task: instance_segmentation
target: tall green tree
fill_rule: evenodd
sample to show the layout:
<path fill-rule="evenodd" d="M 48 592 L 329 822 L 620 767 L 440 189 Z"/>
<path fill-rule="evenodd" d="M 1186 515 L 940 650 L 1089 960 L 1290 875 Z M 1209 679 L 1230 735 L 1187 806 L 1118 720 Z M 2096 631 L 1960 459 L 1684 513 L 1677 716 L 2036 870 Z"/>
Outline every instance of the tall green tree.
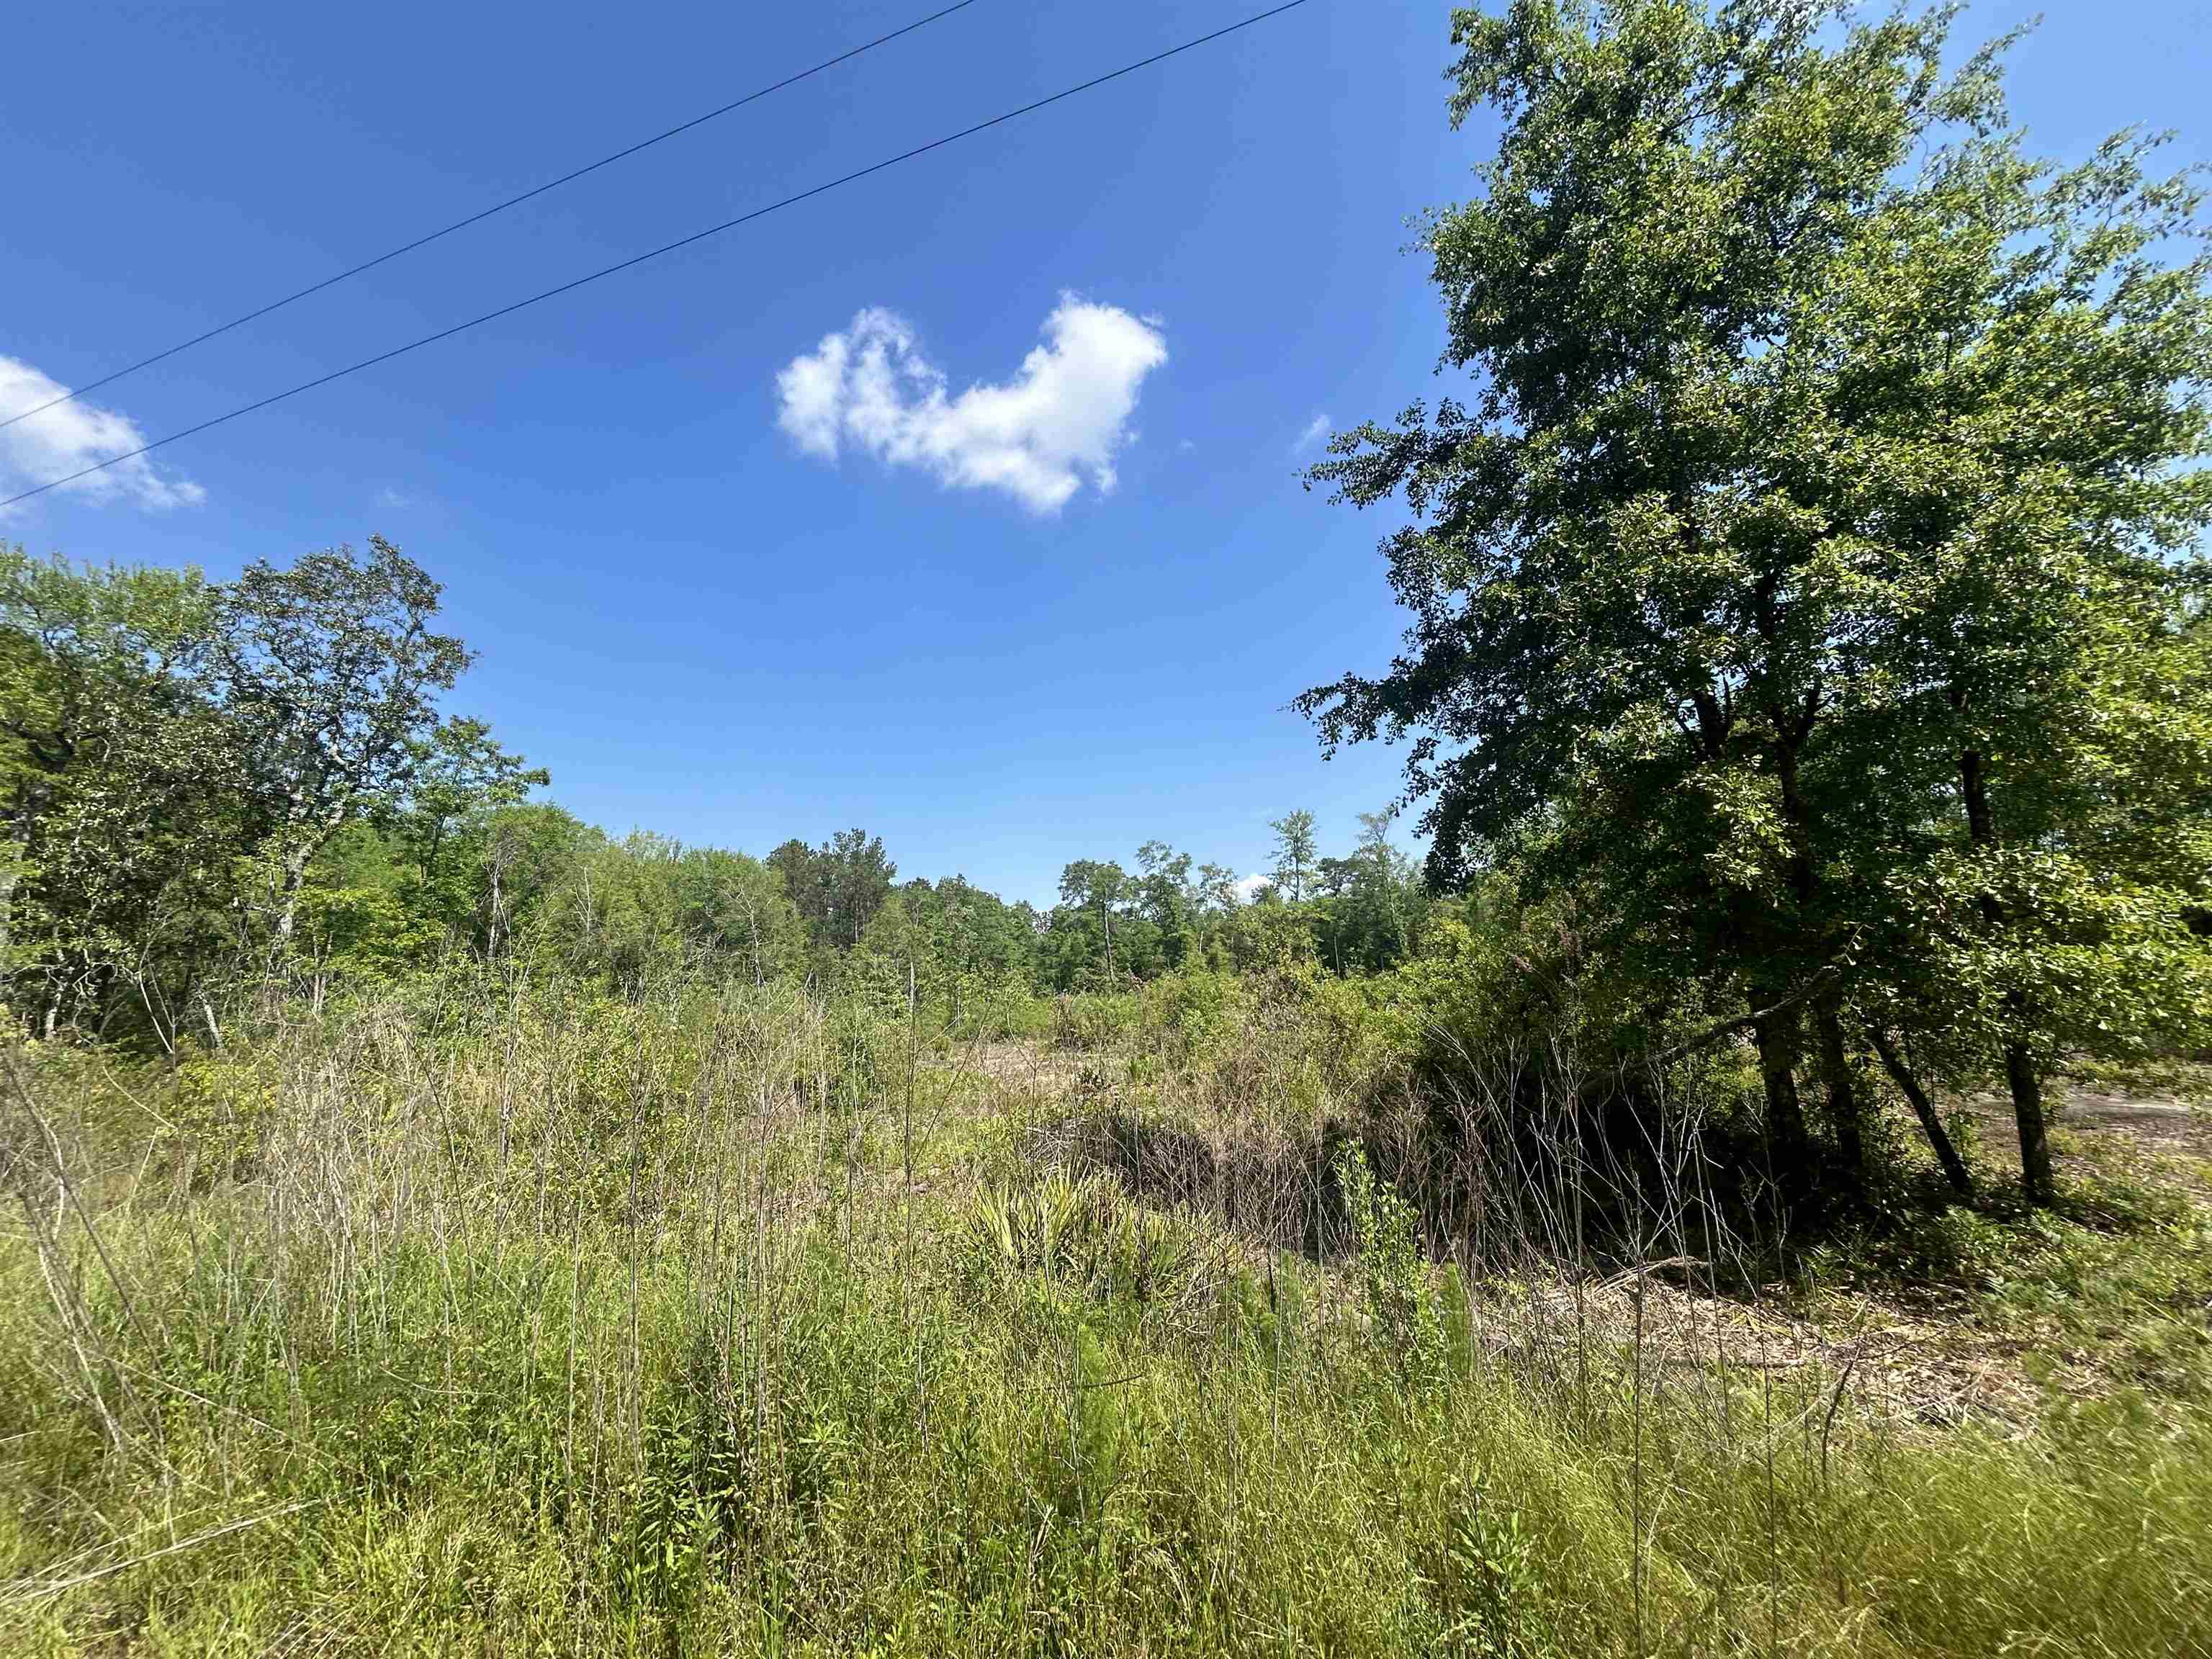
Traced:
<path fill-rule="evenodd" d="M 220 1042 L 216 994 L 252 957 L 257 982 L 277 986 L 270 968 L 303 967 L 317 988 L 346 964 L 386 969 L 403 957 L 474 932 L 477 852 L 489 816 L 545 780 L 471 720 L 441 720 L 435 703 L 468 660 L 460 641 L 434 631 L 438 585 L 378 538 L 363 557 L 343 549 L 309 555 L 286 569 L 257 562 L 232 583 L 210 586 L 194 571 L 86 567 L 0 555 L 0 808 L 8 832 L 0 865 L 0 961 L 12 1004 L 51 1030 L 61 1019 L 107 1034 L 119 1018 L 172 1048 L 188 1019 Z M 297 928 L 303 905 L 315 913 L 314 938 L 302 949 Z"/>
<path fill-rule="evenodd" d="M 781 874 L 788 896 L 797 908 L 818 950 L 848 951 L 858 945 L 868 924 L 890 893 L 897 866 L 888 858 L 880 838 L 856 828 L 839 832 L 817 849 L 796 838 L 778 845 L 766 861 Z"/>
<path fill-rule="evenodd" d="M 563 810 L 546 803 L 501 806 L 485 816 L 476 840 L 476 878 L 471 936 L 484 961 L 501 963 L 514 955 L 519 939 L 533 945 L 550 896 L 561 890 L 599 835 Z"/>
<path fill-rule="evenodd" d="M 1128 927 L 1121 912 L 1133 891 L 1130 876 L 1117 862 L 1087 860 L 1074 860 L 1065 866 L 1058 890 L 1070 926 L 1057 928 L 1063 941 L 1062 963 L 1079 962 L 1085 971 L 1098 966 L 1109 981 L 1116 975 L 1116 923 L 1121 932 L 1121 967 L 1125 972 L 1129 968 Z M 1071 957 L 1066 942 L 1073 943 L 1077 953 Z"/>
<path fill-rule="evenodd" d="M 778 845 L 769 854 L 765 862 L 781 876 L 786 894 L 802 920 L 811 939 L 821 944 L 830 939 L 831 900 L 829 890 L 829 871 L 821 855 L 806 842 L 795 836 Z"/>
<path fill-rule="evenodd" d="M 1194 884 L 1192 855 L 1180 853 L 1157 838 L 1142 844 L 1138 852 L 1137 905 L 1156 932 L 1165 966 L 1173 969 L 1190 955 L 1194 929 L 1194 912 L 1200 901 Z"/>
<path fill-rule="evenodd" d="M 840 945 L 858 945 L 870 920 L 890 896 L 897 868 L 887 855 L 881 839 L 855 828 L 839 832 L 821 849 L 829 898 L 828 923 L 830 933 Z"/>
<path fill-rule="evenodd" d="M 2057 767 L 2023 762 L 2100 726 L 2112 684 L 2082 653 L 2114 627 L 2172 635 L 2185 549 L 2205 520 L 2203 266 L 2152 258 L 2198 221 L 2193 190 L 2148 176 L 2139 149 L 2123 143 L 2070 173 L 2029 161 L 2004 119 L 1994 52 L 1943 73 L 1949 11 L 1856 21 L 1844 6 L 1755 0 L 1711 11 L 1691 0 L 1517 0 L 1498 15 L 1456 12 L 1454 122 L 1488 104 L 1504 129 L 1474 202 L 1431 216 L 1423 237 L 1448 313 L 1448 363 L 1479 375 L 1470 395 L 1340 435 L 1314 477 L 1363 507 L 1404 494 L 1413 521 L 1384 542 L 1394 586 L 1415 618 L 1395 668 L 1307 693 L 1326 743 L 1409 735 L 1408 797 L 1425 801 L 1432 876 L 1448 885 L 1515 856 L 1543 883 L 1595 883 L 1620 951 L 1661 981 L 1686 967 L 1710 1005 L 1743 1008 L 1759 1053 L 1777 1164 L 1802 1191 L 1812 1150 L 1797 1081 L 1809 1058 L 1832 1158 L 1856 1180 L 1864 1096 L 1856 1026 L 1864 1006 L 1895 1007 L 1899 939 L 1929 939 L 1935 901 L 1911 881 L 1937 848 L 1955 855 L 1947 927 L 1982 966 L 1974 1006 L 2012 1081 L 2033 1196 L 2048 1194 L 2037 1077 L 2057 1059 L 2063 975 L 2048 971 L 2070 927 L 2116 963 L 2175 940 L 2176 890 L 2166 878 L 2051 926 L 2006 888 L 2000 867 L 2055 830 L 1998 828 L 1991 760 L 2004 755 L 2002 793 L 2057 807 Z M 2128 878 L 2103 853 L 2074 865 L 2075 889 Z M 2185 675 L 2165 681 L 2169 709 L 2194 708 Z"/>
<path fill-rule="evenodd" d="M 1877 215 L 1858 272 L 1832 309 L 1828 339 L 1881 341 L 1881 354 L 1852 353 L 1829 402 L 1835 441 L 1799 489 L 1856 538 L 1859 695 L 1840 745 L 1863 765 L 1907 786 L 1850 865 L 1861 881 L 1879 872 L 1891 902 L 1880 1000 L 1954 1072 L 1972 1076 L 1994 1063 L 2012 1093 L 2030 1195 L 2051 1195 L 2041 1083 L 2064 1054 L 2201 1037 L 2208 963 L 2185 919 L 2212 880 L 2212 684 L 2193 631 L 2207 570 L 2194 551 L 2212 510 L 2203 389 L 2212 357 L 2203 198 L 2191 180 L 2153 173 L 2154 143 L 2123 134 L 2079 167 L 2054 170 L 2026 159 L 2002 119 L 1992 61 L 1963 77 L 1983 95 L 1979 118 Z M 1932 798 L 1949 808 L 1911 821 L 1911 808 Z"/>
<path fill-rule="evenodd" d="M 677 874 L 683 927 L 687 939 L 708 957 L 731 963 L 758 986 L 799 969 L 805 960 L 805 929 L 777 871 L 757 859 L 720 849 L 696 848 L 680 856 Z"/>
<path fill-rule="evenodd" d="M 499 771 L 498 763 L 483 755 L 479 727 L 475 757 L 453 755 L 462 738 L 441 732 L 437 701 L 468 665 L 471 653 L 459 638 L 433 631 L 441 586 L 382 536 L 371 536 L 365 556 L 346 545 L 313 553 L 283 568 L 258 560 L 215 592 L 211 647 L 225 710 L 250 751 L 257 805 L 272 826 L 262 854 L 266 866 L 264 902 L 272 940 L 280 952 L 289 945 L 304 874 L 318 851 L 345 823 L 404 804 L 418 781 L 442 757 L 466 769 Z"/>
<path fill-rule="evenodd" d="M 1319 861 L 1314 814 L 1300 809 L 1269 823 L 1274 836 L 1274 883 L 1287 900 L 1298 903 L 1309 896 Z"/>
<path fill-rule="evenodd" d="M 78 565 L 31 557 L 19 549 L 0 549 L 0 981 L 17 1011 L 48 1029 L 87 1014 L 104 1029 L 115 1012 L 118 992 L 165 1044 L 203 1005 L 204 981 L 224 939 L 228 866 L 256 835 L 245 755 L 216 699 L 207 668 L 211 632 L 211 595 L 198 573 Z"/>
<path fill-rule="evenodd" d="M 1336 890 L 1326 899 L 1328 939 L 1322 959 L 1340 970 L 1381 971 L 1409 959 L 1416 951 L 1427 909 L 1427 898 L 1416 865 L 1389 840 L 1389 813 L 1360 813 L 1362 833 L 1358 847 L 1347 859 L 1323 860 L 1324 866 L 1336 866 Z"/>

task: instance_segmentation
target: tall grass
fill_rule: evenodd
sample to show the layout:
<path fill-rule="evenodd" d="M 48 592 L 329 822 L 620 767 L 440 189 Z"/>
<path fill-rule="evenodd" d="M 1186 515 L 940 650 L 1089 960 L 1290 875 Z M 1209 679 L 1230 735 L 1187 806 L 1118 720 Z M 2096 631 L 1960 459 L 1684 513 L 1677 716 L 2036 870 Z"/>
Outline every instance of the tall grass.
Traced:
<path fill-rule="evenodd" d="M 1654 1261 L 1504 1269 L 1501 1250 L 1432 1266 L 1440 1226 L 1394 1189 L 1388 1133 L 1358 1150 L 1352 1098 L 1390 1084 L 1324 1019 L 1199 986 L 1140 1006 L 1062 1010 L 1060 1050 L 931 1041 L 898 1011 L 753 988 L 679 984 L 634 1005 L 518 987 L 448 986 L 331 1008 L 167 1073 L 51 1046 L 6 1056 L 9 1225 L 0 1242 L 0 1650 L 27 1654 L 2191 1653 L 2212 1642 L 2212 1419 L 2198 1405 L 2117 1399 L 2052 1415 L 2033 1434 L 1911 1425 L 1864 1409 L 1848 1375 L 1660 1333 Z"/>

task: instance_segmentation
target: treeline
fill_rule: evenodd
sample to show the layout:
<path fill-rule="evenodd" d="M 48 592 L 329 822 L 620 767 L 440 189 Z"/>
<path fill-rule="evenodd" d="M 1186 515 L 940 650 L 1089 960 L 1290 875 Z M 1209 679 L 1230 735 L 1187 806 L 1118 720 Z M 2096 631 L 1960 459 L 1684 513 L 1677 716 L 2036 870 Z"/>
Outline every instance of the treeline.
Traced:
<path fill-rule="evenodd" d="M 1341 859 L 1318 854 L 1313 814 L 1300 810 L 1274 822 L 1275 860 L 1271 873 L 1257 882 L 1240 882 L 1231 871 L 1152 840 L 1138 849 L 1133 873 L 1114 861 L 1079 860 L 1065 866 L 1058 904 L 1047 918 L 1039 979 L 1054 989 L 1102 988 L 1186 969 L 1242 971 L 1287 957 L 1312 960 L 1340 974 L 1381 972 L 1413 957 L 1423 936 L 1431 901 L 1419 871 L 1387 837 L 1387 814 L 1362 815 L 1363 834 L 1358 847 Z"/>
<path fill-rule="evenodd" d="M 1310 813 L 1277 822 L 1278 866 L 1249 900 L 1231 871 L 1148 842 L 1130 871 L 1111 860 L 1069 863 L 1052 909 L 1008 902 L 960 877 L 902 881 L 879 837 L 851 829 L 817 846 L 791 839 L 761 858 L 639 832 L 617 840 L 531 795 L 549 776 L 503 749 L 483 721 L 441 714 L 439 705 L 471 659 L 462 641 L 436 630 L 441 586 L 389 542 L 373 537 L 364 554 L 343 546 L 211 584 L 192 571 L 94 567 L 0 550 L 0 963 L 9 1006 L 33 1030 L 154 1044 L 220 1043 L 232 1012 L 459 959 L 585 977 L 629 995 L 679 969 L 916 992 L 953 1014 L 999 990 L 1030 994 L 1121 988 L 1186 967 L 1233 970 L 1290 955 L 1351 973 L 1389 968 L 1417 948 L 1429 904 L 1417 871 L 1373 817 L 1349 855 L 1322 857 Z"/>
<path fill-rule="evenodd" d="M 173 1048 L 189 1024 L 220 1040 L 220 1014 L 242 983 L 276 984 L 314 950 L 333 871 L 370 854 L 362 835 L 376 836 L 376 855 L 410 870 L 424 916 L 461 902 L 451 892 L 463 820 L 520 799 L 544 776 L 504 751 L 481 721 L 441 716 L 437 702 L 470 662 L 461 641 L 434 630 L 440 586 L 386 542 L 374 538 L 365 556 L 343 549 L 308 555 L 285 569 L 253 562 L 234 582 L 211 585 L 193 571 L 75 566 L 0 551 L 0 961 L 9 1006 L 47 1034 L 64 1024 L 103 1036 L 136 1030 Z"/>

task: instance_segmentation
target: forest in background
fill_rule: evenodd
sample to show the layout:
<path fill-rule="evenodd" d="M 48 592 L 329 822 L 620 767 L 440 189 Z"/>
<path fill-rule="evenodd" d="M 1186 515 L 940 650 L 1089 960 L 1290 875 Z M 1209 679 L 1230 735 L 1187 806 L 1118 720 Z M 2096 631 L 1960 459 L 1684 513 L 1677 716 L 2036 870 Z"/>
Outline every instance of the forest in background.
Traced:
<path fill-rule="evenodd" d="M 963 1000 L 1125 988 L 1185 969 L 1237 972 L 1289 949 L 1340 975 L 1386 970 L 1415 956 L 1431 905 L 1426 886 L 1376 813 L 1343 857 L 1322 854 L 1310 812 L 1275 820 L 1276 866 L 1256 884 L 1153 840 L 1132 861 L 1079 858 L 1065 866 L 1055 907 L 1008 902 L 958 877 L 902 881 L 881 839 L 854 828 L 815 846 L 793 838 L 759 857 L 637 831 L 617 839 L 531 795 L 550 777 L 504 750 L 483 722 L 438 712 L 471 657 L 463 641 L 436 632 L 440 585 L 387 540 L 373 536 L 364 554 L 344 545 L 214 584 L 191 571 L 85 567 L 0 549 L 9 842 L 0 925 L 9 1004 L 33 1031 L 178 1052 L 180 1042 L 219 1044 L 232 1006 L 401 977 L 453 962 L 557 976 L 629 995 L 677 971 L 838 988 L 915 977 L 919 994 L 957 1024 Z"/>

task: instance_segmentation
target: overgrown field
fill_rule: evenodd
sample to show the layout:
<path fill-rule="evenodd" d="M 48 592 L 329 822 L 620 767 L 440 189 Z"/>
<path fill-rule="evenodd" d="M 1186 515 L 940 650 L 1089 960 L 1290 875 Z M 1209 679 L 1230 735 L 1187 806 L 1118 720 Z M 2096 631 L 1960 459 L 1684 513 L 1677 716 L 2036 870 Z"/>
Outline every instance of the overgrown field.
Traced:
<path fill-rule="evenodd" d="M 5 1056 L 9 1220 L 0 1241 L 0 1649 L 10 1654 L 2184 1654 L 2212 1651 L 2212 1263 L 2198 1159 L 2087 1143 L 2058 1214 L 1928 1209 L 1798 1249 L 1732 1251 L 1686 1153 L 1627 1202 L 1599 1170 L 1516 1158 L 1478 1169 L 1424 1154 L 1448 1112 L 1389 1038 L 1291 991 L 1194 978 L 1127 998 L 1009 1005 L 954 1036 L 915 1028 L 898 1006 L 682 981 L 633 1004 L 469 978 L 306 1013 L 171 1069 L 50 1044 Z"/>

